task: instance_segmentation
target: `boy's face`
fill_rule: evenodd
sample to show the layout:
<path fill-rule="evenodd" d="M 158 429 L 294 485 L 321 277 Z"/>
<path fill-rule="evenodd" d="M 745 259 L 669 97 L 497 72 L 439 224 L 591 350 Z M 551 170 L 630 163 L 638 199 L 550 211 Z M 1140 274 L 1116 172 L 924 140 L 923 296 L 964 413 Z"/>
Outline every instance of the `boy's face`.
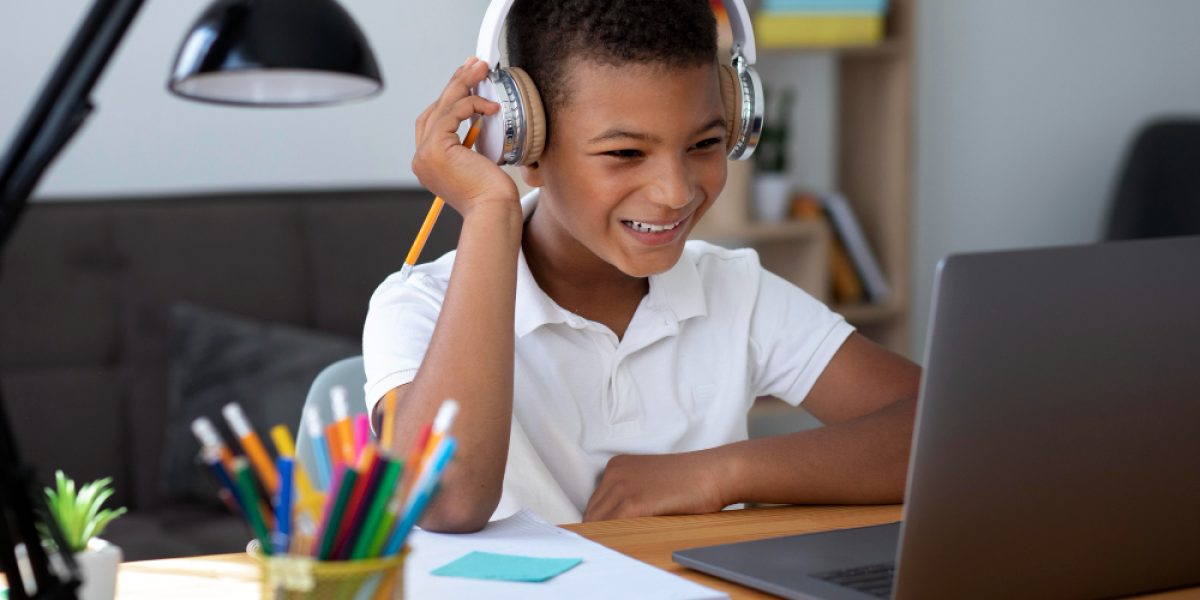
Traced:
<path fill-rule="evenodd" d="M 725 121 L 715 63 L 685 68 L 668 68 L 656 65 L 607 66 L 574 59 L 568 70 L 569 96 L 556 111 L 550 140 L 537 167 L 524 170 L 529 184 L 542 187 L 542 197 L 534 219 L 551 219 L 550 227 L 540 226 L 539 234 L 549 233 L 554 253 L 569 252 L 559 260 L 591 262 L 598 258 L 630 276 L 642 277 L 669 270 L 680 258 L 687 236 L 723 188 L 726 178 Z"/>

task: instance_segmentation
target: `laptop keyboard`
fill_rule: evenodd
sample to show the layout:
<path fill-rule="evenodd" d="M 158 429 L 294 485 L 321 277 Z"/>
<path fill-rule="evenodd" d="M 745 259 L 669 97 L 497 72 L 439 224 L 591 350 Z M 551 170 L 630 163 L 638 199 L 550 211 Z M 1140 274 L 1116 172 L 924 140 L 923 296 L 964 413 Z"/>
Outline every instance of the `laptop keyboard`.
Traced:
<path fill-rule="evenodd" d="M 860 567 L 817 573 L 809 576 L 840 586 L 847 587 L 880 598 L 889 598 L 892 592 L 895 567 L 895 563 L 884 563 Z"/>

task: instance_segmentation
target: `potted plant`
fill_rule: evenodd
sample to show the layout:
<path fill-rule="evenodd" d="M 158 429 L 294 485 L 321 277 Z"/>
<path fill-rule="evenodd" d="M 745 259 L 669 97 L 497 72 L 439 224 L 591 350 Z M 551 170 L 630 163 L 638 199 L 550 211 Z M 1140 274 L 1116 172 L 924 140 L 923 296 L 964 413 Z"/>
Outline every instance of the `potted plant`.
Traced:
<path fill-rule="evenodd" d="M 764 122 L 757 148 L 753 156 L 756 172 L 754 198 L 754 215 L 757 220 L 769 222 L 785 220 L 788 216 L 793 188 L 788 171 L 789 165 L 788 149 L 793 91 L 785 87 L 778 95 L 772 90 L 766 90 L 765 102 L 772 115 L 768 115 Z"/>
<path fill-rule="evenodd" d="M 111 478 L 105 478 L 91 482 L 79 487 L 61 471 L 56 471 L 55 488 L 45 488 L 49 514 L 59 526 L 68 550 L 72 552 L 79 567 L 82 584 L 78 593 L 79 600 L 111 600 L 115 594 L 117 565 L 122 561 L 122 554 L 119 548 L 98 537 L 112 520 L 126 512 L 124 507 L 113 510 L 101 507 L 112 495 Z M 50 536 L 43 530 L 42 539 L 48 541 Z"/>

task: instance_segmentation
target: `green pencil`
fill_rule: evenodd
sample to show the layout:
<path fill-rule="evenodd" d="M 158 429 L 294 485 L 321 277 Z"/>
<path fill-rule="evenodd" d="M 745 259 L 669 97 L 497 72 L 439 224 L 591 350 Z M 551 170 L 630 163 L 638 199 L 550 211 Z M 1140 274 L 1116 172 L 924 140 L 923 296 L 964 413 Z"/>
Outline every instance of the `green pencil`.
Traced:
<path fill-rule="evenodd" d="M 243 503 L 246 508 L 245 513 L 253 531 L 260 543 L 260 550 L 265 555 L 271 555 L 271 547 L 269 539 L 269 534 L 259 507 L 259 497 L 245 457 L 239 456 L 234 458 L 233 463 L 238 490 L 243 499 Z"/>
<path fill-rule="evenodd" d="M 343 473 L 341 483 L 325 526 L 318 554 L 318 560 L 328 560 L 333 551 L 333 547 L 341 524 L 346 505 L 352 493 L 359 472 L 347 465 Z"/>
<path fill-rule="evenodd" d="M 367 556 L 372 558 L 379 557 L 395 524 L 403 508 L 401 489 L 397 489 L 391 492 L 390 496 L 385 503 L 385 507 L 379 524 L 372 534 L 372 538 L 367 550 Z M 400 461 L 402 475 L 404 470 L 404 463 Z"/>
<path fill-rule="evenodd" d="M 369 507 L 367 515 L 360 529 L 352 550 L 350 558 L 354 560 L 369 558 L 369 551 L 382 519 L 388 502 L 397 483 L 403 464 L 397 460 L 386 459 L 385 470 Z"/>

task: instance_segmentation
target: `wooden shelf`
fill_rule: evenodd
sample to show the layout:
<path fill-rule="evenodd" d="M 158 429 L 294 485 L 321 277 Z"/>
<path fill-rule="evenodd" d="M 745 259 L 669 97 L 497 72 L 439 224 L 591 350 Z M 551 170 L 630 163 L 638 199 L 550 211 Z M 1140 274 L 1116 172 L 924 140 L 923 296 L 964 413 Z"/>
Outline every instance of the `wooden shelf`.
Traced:
<path fill-rule="evenodd" d="M 814 221 L 801 221 L 795 220 L 771 223 L 753 222 L 734 227 L 724 224 L 720 224 L 693 232 L 692 238 L 718 242 L 740 242 L 746 245 L 753 245 L 764 242 L 798 240 L 822 236 L 822 225 Z"/>
<path fill-rule="evenodd" d="M 905 309 L 899 304 L 894 303 L 878 304 L 858 303 L 860 304 L 842 304 L 831 306 L 831 309 L 845 317 L 848 322 L 855 325 L 874 325 L 888 322 L 894 319 L 902 317 Z"/>
<path fill-rule="evenodd" d="M 912 224 L 913 83 L 915 78 L 914 49 L 916 0 L 890 0 L 884 40 L 875 45 L 839 47 L 797 47 L 759 46 L 760 73 L 771 73 L 801 88 L 809 82 L 788 79 L 804 73 L 789 73 L 792 55 L 807 53 L 828 55 L 836 63 L 830 96 L 836 107 L 830 146 L 835 171 L 833 181 L 818 181 L 815 185 L 834 188 L 847 199 L 892 289 L 890 302 L 880 305 L 863 304 L 831 306 L 866 336 L 897 353 L 908 354 Z M 824 222 L 755 223 L 752 219 L 753 172 L 750 163 L 730 163 L 726 188 L 691 236 L 730 246 L 749 246 L 758 251 L 764 267 L 802 288 L 821 301 L 831 302 L 830 249 L 832 234 Z M 828 124 L 795 122 L 793 135 L 811 135 L 828 130 Z M 796 185 L 801 189 L 812 183 L 797 178 Z"/>

